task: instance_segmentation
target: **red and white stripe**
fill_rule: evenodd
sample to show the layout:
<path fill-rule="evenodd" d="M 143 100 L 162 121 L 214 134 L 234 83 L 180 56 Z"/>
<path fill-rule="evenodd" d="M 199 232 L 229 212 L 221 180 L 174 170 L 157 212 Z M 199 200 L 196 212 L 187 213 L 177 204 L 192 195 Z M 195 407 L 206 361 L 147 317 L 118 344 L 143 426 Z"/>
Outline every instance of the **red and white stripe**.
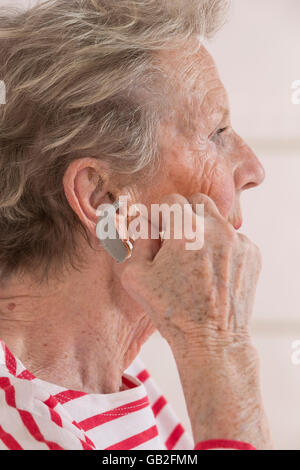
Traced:
<path fill-rule="evenodd" d="M 4 342 L 0 341 L 0 450 L 91 450 L 96 449 L 105 450 L 188 450 L 194 448 L 193 440 L 185 431 L 171 407 L 139 359 L 136 359 L 122 376 L 123 388 L 121 392 L 110 394 L 91 394 L 70 390 L 41 380 L 33 376 L 9 350 Z M 197 444 L 196 449 L 254 449 L 249 444 L 230 441 L 217 440 Z"/>
<path fill-rule="evenodd" d="M 4 343 L 0 341 L 0 449 L 123 449 L 144 449 L 151 450 L 158 449 L 193 448 L 193 441 L 187 436 L 171 408 L 145 369 L 141 361 L 137 360 L 133 363 L 123 376 L 123 391 L 111 394 L 88 394 L 65 389 L 59 386 L 45 382 L 33 376 L 13 355 Z"/>
<path fill-rule="evenodd" d="M 172 450 L 179 450 L 194 449 L 194 443 L 190 435 L 185 431 L 178 418 L 174 412 L 171 406 L 161 392 L 159 388 L 148 372 L 145 368 L 141 360 L 138 357 L 126 371 L 133 375 L 142 382 L 146 390 L 160 435 L 165 449 Z"/>

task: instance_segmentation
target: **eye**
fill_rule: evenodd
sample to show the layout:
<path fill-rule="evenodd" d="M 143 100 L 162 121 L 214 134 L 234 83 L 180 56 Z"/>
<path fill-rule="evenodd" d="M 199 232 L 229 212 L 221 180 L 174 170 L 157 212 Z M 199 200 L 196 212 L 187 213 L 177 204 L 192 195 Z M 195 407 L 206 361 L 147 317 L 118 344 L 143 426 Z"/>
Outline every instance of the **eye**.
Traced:
<path fill-rule="evenodd" d="M 216 131 L 210 138 L 211 141 L 216 142 L 217 142 L 217 139 L 219 135 L 220 135 L 228 129 L 228 127 L 223 127 L 225 128 L 221 128 Z"/>

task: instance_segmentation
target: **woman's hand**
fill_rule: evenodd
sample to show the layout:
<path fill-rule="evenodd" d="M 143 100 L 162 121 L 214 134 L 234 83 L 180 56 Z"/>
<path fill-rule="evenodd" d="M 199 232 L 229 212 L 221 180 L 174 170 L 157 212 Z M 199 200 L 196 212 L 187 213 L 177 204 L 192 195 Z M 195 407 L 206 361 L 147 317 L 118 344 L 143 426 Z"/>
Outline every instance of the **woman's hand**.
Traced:
<path fill-rule="evenodd" d="M 163 202 L 170 205 L 177 203 L 189 211 L 189 222 L 195 226 L 195 219 L 199 217 L 192 209 L 198 204 L 205 204 L 205 226 L 204 245 L 202 249 L 195 251 L 186 251 L 185 244 L 189 241 L 184 238 L 179 240 L 172 237 L 173 229 L 165 226 L 165 232 L 170 228 L 171 239 L 164 240 L 158 252 L 155 240 L 139 240 L 135 243 L 133 255 L 123 273 L 122 280 L 124 287 L 142 303 L 155 325 L 172 346 L 184 354 L 186 345 L 189 351 L 191 342 L 199 347 L 204 346 L 203 353 L 206 349 L 206 339 L 214 349 L 239 339 L 248 340 L 248 330 L 249 320 L 252 310 L 256 286 L 261 266 L 259 249 L 244 236 L 238 233 L 234 229 L 220 214 L 213 201 L 203 194 L 192 196 L 190 202 L 178 195 L 173 195 Z M 162 221 L 166 224 L 170 222 L 167 219 Z"/>
<path fill-rule="evenodd" d="M 199 251 L 188 251 L 185 247 L 188 241 L 184 238 L 177 240 L 172 235 L 172 228 L 166 226 L 168 220 L 163 220 L 164 229 L 170 229 L 171 237 L 159 246 L 154 240 L 139 240 L 135 243 L 134 252 L 122 275 L 123 286 L 142 306 L 171 347 L 178 366 L 196 441 L 219 438 L 244 440 L 259 448 L 270 447 L 269 433 L 260 394 L 258 358 L 250 340 L 249 321 L 252 311 L 257 281 L 261 267 L 261 260 L 258 248 L 244 236 L 240 234 L 222 217 L 213 201 L 205 195 L 197 194 L 188 201 L 180 195 L 172 195 L 163 203 L 185 205 L 188 216 L 184 221 L 195 225 L 197 220 L 196 204 L 204 204 L 205 220 L 204 245 Z"/>

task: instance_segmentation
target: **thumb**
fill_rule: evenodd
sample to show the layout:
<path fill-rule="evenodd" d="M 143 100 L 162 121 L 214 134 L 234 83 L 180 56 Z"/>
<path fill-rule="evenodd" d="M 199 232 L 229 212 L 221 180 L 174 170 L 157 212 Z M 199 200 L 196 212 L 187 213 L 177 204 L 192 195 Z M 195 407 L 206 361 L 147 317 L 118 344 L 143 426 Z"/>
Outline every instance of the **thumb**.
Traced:
<path fill-rule="evenodd" d="M 149 268 L 150 264 L 153 260 L 160 249 L 161 245 L 160 239 L 151 239 L 151 233 L 156 233 L 151 231 L 151 224 L 148 218 L 144 217 L 143 223 L 148 227 L 148 231 L 143 232 L 143 237 L 136 238 L 137 234 L 130 233 L 130 239 L 133 243 L 132 256 L 119 266 L 119 274 L 121 282 L 126 290 L 130 291 L 133 287 L 136 295 L 141 280 L 147 272 L 147 268 Z"/>
<path fill-rule="evenodd" d="M 150 265 L 160 249 L 161 245 L 160 239 L 151 239 L 151 231 L 149 231 L 149 238 L 138 238 L 133 244 L 133 249 L 131 257 L 124 263 L 124 267 L 121 274 L 121 282 L 124 288 L 134 300 L 138 302 L 146 312 L 149 307 L 149 297 L 145 288 L 148 285 L 147 276 Z M 151 226 L 150 222 L 148 226 Z"/>
<path fill-rule="evenodd" d="M 146 234 L 142 237 L 136 239 L 133 243 L 133 250 L 131 258 L 129 259 L 127 263 L 143 263 L 152 262 L 156 255 L 160 249 L 161 243 L 160 239 L 152 239 L 151 234 L 156 232 L 151 230 L 151 223 L 148 219 L 145 221 L 148 225 L 148 230 Z"/>
<path fill-rule="evenodd" d="M 210 197 L 205 194 L 201 193 L 197 193 L 190 196 L 189 201 L 192 207 L 194 212 L 198 214 L 198 205 L 202 205 L 203 204 L 205 208 L 205 212 L 213 217 L 219 218 L 223 218 L 219 211 L 219 210 L 216 204 Z"/>

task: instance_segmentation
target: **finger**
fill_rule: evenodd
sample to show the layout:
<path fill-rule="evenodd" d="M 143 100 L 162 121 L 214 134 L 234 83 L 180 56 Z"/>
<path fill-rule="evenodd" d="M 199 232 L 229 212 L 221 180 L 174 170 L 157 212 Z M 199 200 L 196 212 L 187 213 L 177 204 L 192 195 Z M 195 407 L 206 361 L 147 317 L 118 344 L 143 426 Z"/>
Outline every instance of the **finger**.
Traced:
<path fill-rule="evenodd" d="M 249 251 L 251 251 L 253 257 L 256 261 L 257 269 L 258 276 L 262 268 L 262 256 L 260 248 L 254 243 L 245 235 L 244 234 L 239 232 L 237 235 L 241 245 L 242 244 L 244 251 L 247 247 Z"/>
<path fill-rule="evenodd" d="M 135 238 L 132 233 L 133 245 L 133 249 L 130 261 L 132 263 L 139 261 L 140 263 L 151 261 L 153 260 L 160 248 L 161 244 L 160 239 L 155 238 L 151 238 L 151 234 L 153 233 L 152 228 L 151 222 L 145 216 L 140 216 L 140 221 L 143 220 L 143 229 L 142 236 Z"/>
<path fill-rule="evenodd" d="M 223 218 L 219 211 L 217 206 L 213 200 L 208 196 L 202 193 L 196 193 L 189 197 L 189 202 L 191 205 L 194 212 L 198 214 L 202 214 L 200 205 L 204 205 L 205 213 L 206 214 L 210 215 L 213 217 L 219 218 Z"/>
<path fill-rule="evenodd" d="M 139 291 L 143 284 L 142 280 L 147 274 L 151 262 L 152 262 L 160 248 L 161 244 L 160 239 L 152 239 L 150 235 L 149 238 L 137 238 L 133 243 L 133 248 L 131 256 L 120 268 L 119 273 L 122 285 L 132 296 L 137 296 Z M 147 218 L 147 224 L 151 225 Z"/>
<path fill-rule="evenodd" d="M 134 242 L 133 246 L 133 250 L 131 258 L 129 259 L 129 263 L 134 262 L 145 263 L 153 261 L 161 246 L 160 240 L 149 238 L 147 239 L 139 239 Z"/>

